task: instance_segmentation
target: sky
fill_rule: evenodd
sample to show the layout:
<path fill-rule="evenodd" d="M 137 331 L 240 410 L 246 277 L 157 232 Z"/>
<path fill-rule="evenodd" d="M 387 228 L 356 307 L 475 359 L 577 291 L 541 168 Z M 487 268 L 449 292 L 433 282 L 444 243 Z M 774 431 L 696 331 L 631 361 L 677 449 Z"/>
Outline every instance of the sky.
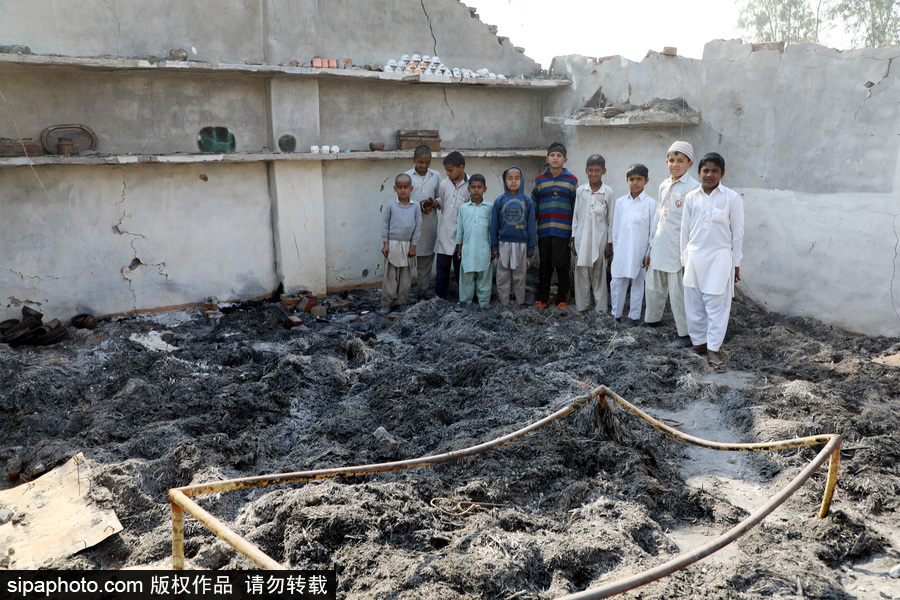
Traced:
<path fill-rule="evenodd" d="M 692 58 L 702 58 L 704 43 L 717 39 L 743 38 L 737 27 L 738 7 L 729 0 L 465 0 L 466 6 L 475 7 L 483 23 L 498 26 L 498 35 L 507 36 L 514 45 L 524 47 L 525 54 L 548 68 L 553 57 L 558 55 L 577 54 L 594 57 L 618 55 L 637 61 L 643 59 L 649 50 L 661 52 L 665 46 L 676 46 L 679 55 Z"/>

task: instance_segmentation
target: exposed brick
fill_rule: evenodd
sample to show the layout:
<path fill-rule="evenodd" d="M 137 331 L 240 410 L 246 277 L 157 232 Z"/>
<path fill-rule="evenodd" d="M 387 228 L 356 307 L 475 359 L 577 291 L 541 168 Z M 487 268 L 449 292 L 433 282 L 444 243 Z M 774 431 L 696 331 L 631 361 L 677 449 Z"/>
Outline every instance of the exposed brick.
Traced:
<path fill-rule="evenodd" d="M 777 41 L 779 42 L 774 42 L 756 43 L 752 44 L 752 51 L 754 52 L 762 50 L 772 50 L 784 53 L 785 45 L 785 41 Z"/>

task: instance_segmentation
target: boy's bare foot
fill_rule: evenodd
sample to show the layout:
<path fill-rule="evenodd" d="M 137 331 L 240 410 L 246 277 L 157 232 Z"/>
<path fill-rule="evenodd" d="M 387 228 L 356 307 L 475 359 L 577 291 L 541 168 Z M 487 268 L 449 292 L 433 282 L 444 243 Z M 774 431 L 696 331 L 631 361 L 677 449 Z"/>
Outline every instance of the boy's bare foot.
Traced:
<path fill-rule="evenodd" d="M 521 304 L 516 304 L 515 306 L 516 310 L 521 310 L 523 305 Z"/>
<path fill-rule="evenodd" d="M 695 352 L 696 354 L 700 355 L 707 354 L 707 343 L 691 346 L 691 350 Z"/>
<path fill-rule="evenodd" d="M 724 361 L 721 357 L 718 351 L 714 351 L 710 350 L 707 355 L 708 361 L 709 366 L 713 368 L 717 372 L 723 372 L 727 369 Z"/>

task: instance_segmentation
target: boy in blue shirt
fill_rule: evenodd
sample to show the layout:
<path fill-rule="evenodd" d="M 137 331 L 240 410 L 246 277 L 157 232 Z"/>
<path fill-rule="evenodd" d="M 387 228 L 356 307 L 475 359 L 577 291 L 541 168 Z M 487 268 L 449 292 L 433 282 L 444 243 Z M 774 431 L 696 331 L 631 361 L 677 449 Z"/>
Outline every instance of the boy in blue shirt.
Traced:
<path fill-rule="evenodd" d="M 537 228 L 538 246 L 540 255 L 539 284 L 535 306 L 541 309 L 547 308 L 549 303 L 551 282 L 554 271 L 557 275 L 557 308 L 563 310 L 568 309 L 567 301 L 570 285 L 569 279 L 570 263 L 570 241 L 572 233 L 572 222 L 578 179 L 564 167 L 567 160 L 567 150 L 563 144 L 556 142 L 549 146 L 547 154 L 547 168 L 536 177 L 532 197 L 535 209 Z"/>
<path fill-rule="evenodd" d="M 493 272 L 490 245 L 490 233 L 491 215 L 493 211 L 492 204 L 483 202 L 483 196 L 487 188 L 484 176 L 480 174 L 474 174 L 469 178 L 468 191 L 470 200 L 460 207 L 458 214 L 456 256 L 460 261 L 459 294 L 460 303 L 471 304 L 473 297 L 483 308 L 490 304 L 491 290 L 491 283 Z"/>
<path fill-rule="evenodd" d="M 516 303 L 516 309 L 520 309 L 524 303 L 526 278 L 529 258 L 533 257 L 537 241 L 534 208 L 532 200 L 525 195 L 522 188 L 523 175 L 521 168 L 513 166 L 505 170 L 502 176 L 505 192 L 494 201 L 491 223 L 491 254 L 496 263 L 496 280 L 499 303 L 502 308 L 506 308 L 509 302 L 511 281 Z"/>

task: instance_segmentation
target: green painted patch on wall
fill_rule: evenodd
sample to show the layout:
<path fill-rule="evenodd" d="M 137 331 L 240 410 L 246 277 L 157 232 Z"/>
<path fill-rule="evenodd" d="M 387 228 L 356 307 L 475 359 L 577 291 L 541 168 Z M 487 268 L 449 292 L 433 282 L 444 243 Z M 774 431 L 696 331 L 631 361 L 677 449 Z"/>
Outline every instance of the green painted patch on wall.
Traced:
<path fill-rule="evenodd" d="M 198 145 L 201 152 L 218 153 L 231 153 L 236 151 L 236 142 L 233 134 L 227 127 L 205 127 L 200 130 L 198 137 Z"/>

